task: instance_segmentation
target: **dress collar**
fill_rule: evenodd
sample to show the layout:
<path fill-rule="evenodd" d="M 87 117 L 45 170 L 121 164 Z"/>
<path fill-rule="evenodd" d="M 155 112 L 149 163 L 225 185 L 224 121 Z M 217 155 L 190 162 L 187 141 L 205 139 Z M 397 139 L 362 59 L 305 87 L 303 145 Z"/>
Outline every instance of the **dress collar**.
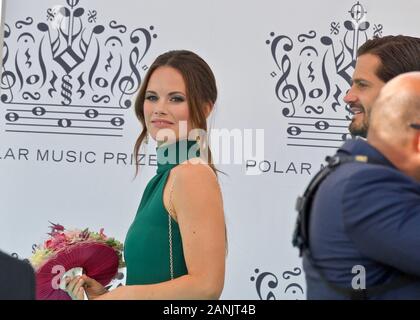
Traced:
<path fill-rule="evenodd" d="M 200 156 L 200 151 L 199 146 L 196 141 L 192 140 L 177 140 L 176 142 L 169 144 L 165 144 L 156 148 L 158 168 L 157 169 L 157 174 L 165 172 L 171 169 L 181 163 L 189 159 Z"/>

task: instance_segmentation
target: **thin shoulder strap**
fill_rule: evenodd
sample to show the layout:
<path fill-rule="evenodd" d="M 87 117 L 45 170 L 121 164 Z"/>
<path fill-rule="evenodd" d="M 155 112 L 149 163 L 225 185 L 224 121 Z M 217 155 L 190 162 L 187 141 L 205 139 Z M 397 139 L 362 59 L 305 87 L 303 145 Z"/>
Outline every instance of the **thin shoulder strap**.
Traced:
<path fill-rule="evenodd" d="M 172 216 L 175 217 L 174 213 L 173 208 L 172 196 L 175 182 L 175 177 L 177 176 L 173 173 L 174 174 L 171 185 L 170 184 L 169 199 L 169 206 L 168 210 L 170 214 L 168 214 L 168 221 L 169 241 L 169 263 L 170 275 L 172 281 L 174 278 L 173 257 L 173 249 L 172 222 Z"/>

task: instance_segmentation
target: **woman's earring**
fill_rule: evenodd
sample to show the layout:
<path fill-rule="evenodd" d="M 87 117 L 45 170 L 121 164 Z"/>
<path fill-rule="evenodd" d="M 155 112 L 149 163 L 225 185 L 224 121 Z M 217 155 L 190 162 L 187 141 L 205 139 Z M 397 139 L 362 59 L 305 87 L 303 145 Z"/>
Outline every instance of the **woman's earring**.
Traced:
<path fill-rule="evenodd" d="M 197 136 L 197 137 L 196 141 L 198 145 L 200 150 L 204 150 L 207 147 L 206 142 L 206 136 Z"/>
<path fill-rule="evenodd" d="M 145 144 L 148 144 L 149 140 L 148 142 L 148 133 L 146 133 L 146 135 L 144 139 Z"/>

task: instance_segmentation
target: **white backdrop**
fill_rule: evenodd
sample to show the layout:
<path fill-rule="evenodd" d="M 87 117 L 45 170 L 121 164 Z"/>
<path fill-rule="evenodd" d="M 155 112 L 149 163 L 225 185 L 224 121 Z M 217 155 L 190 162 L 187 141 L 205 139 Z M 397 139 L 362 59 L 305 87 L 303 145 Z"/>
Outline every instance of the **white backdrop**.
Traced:
<path fill-rule="evenodd" d="M 207 61 L 215 73 L 219 90 L 219 98 L 210 125 L 218 129 L 264 129 L 265 157 L 254 163 L 245 158 L 242 164 L 225 164 L 218 167 L 228 175 L 220 177 L 224 199 L 229 242 L 224 299 L 304 299 L 304 277 L 297 251 L 290 244 L 296 215 L 294 208 L 295 199 L 324 160 L 346 138 L 348 113 L 342 100 L 353 70 L 355 49 L 369 37 L 390 34 L 418 35 L 420 2 L 413 0 L 401 1 L 396 11 L 395 1 L 353 0 L 284 1 L 268 0 L 264 1 L 128 0 L 113 1 L 95 0 L 5 0 L 5 48 L 1 82 L 0 157 L 0 249 L 24 258 L 31 254 L 32 245 L 45 239 L 49 221 L 72 227 L 89 227 L 94 230 L 104 227 L 106 233 L 122 241 L 134 216 L 145 185 L 156 169 L 154 146 L 149 144 L 139 177 L 133 181 L 134 167 L 122 159 L 129 159 L 140 127 L 128 103 L 149 66 L 157 55 L 171 49 L 187 49 L 195 51 Z M 61 22 L 60 7 L 66 7 L 73 14 Z M 57 43 L 59 20 L 65 33 L 73 35 L 67 39 L 61 34 Z M 246 174 L 254 164 L 260 172 L 259 176 Z M 82 27 L 85 43 L 77 33 Z"/>

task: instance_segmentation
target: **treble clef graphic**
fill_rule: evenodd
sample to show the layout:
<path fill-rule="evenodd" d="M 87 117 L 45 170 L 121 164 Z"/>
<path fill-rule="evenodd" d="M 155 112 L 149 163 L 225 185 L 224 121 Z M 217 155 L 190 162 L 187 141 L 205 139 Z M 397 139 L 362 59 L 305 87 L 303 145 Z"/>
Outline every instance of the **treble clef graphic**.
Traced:
<path fill-rule="evenodd" d="M 293 43 L 291 39 L 286 36 L 282 35 L 275 38 L 272 43 L 271 48 L 272 55 L 277 66 L 282 73 L 282 74 L 276 85 L 275 89 L 277 98 L 284 103 L 291 103 L 293 110 L 291 113 L 289 108 L 284 108 L 282 112 L 284 116 L 288 117 L 292 117 L 295 113 L 295 109 L 294 102 L 298 96 L 298 92 L 297 88 L 293 84 L 289 84 L 287 80 L 291 70 L 291 63 L 290 59 L 287 54 L 283 54 L 280 64 L 277 58 L 276 52 L 280 41 L 284 39 L 287 41 L 283 46 L 283 50 L 287 52 L 291 51 L 293 47 Z"/>
<path fill-rule="evenodd" d="M 15 84 L 17 79 L 16 80 L 16 75 L 12 72 L 7 70 L 6 65 L 9 58 L 9 48 L 5 40 L 4 42 L 3 57 L 3 71 L 0 78 L 1 80 L 1 89 L 10 91 L 10 95 L 4 92 L 0 97 L 0 100 L 4 103 L 13 101 L 13 93 L 12 88 Z M 9 38 L 11 34 L 11 30 L 8 24 L 4 24 L 4 37 L 5 39 Z"/>
<path fill-rule="evenodd" d="M 132 103 L 130 99 L 124 99 L 124 97 L 130 95 L 134 94 L 141 82 L 141 76 L 137 67 L 137 66 L 142 60 L 149 49 L 151 44 L 151 35 L 149 31 L 143 28 L 138 28 L 133 31 L 130 36 L 130 42 L 136 45 L 140 42 L 140 37 L 135 34 L 138 32 L 145 37 L 143 38 L 145 47 L 141 56 L 137 45 L 131 52 L 129 58 L 129 63 L 131 71 L 131 75 L 122 77 L 119 82 L 119 87 L 121 94 L 119 101 L 120 107 L 125 109 L 130 108 Z M 149 28 L 153 31 L 153 26 Z"/>
<path fill-rule="evenodd" d="M 15 85 L 16 81 L 16 77 L 13 72 L 5 70 L 1 75 L 1 89 L 10 91 L 10 96 L 4 92 L 1 96 L 1 101 L 4 103 L 11 102 L 13 99 L 13 94 L 12 87 Z"/>

